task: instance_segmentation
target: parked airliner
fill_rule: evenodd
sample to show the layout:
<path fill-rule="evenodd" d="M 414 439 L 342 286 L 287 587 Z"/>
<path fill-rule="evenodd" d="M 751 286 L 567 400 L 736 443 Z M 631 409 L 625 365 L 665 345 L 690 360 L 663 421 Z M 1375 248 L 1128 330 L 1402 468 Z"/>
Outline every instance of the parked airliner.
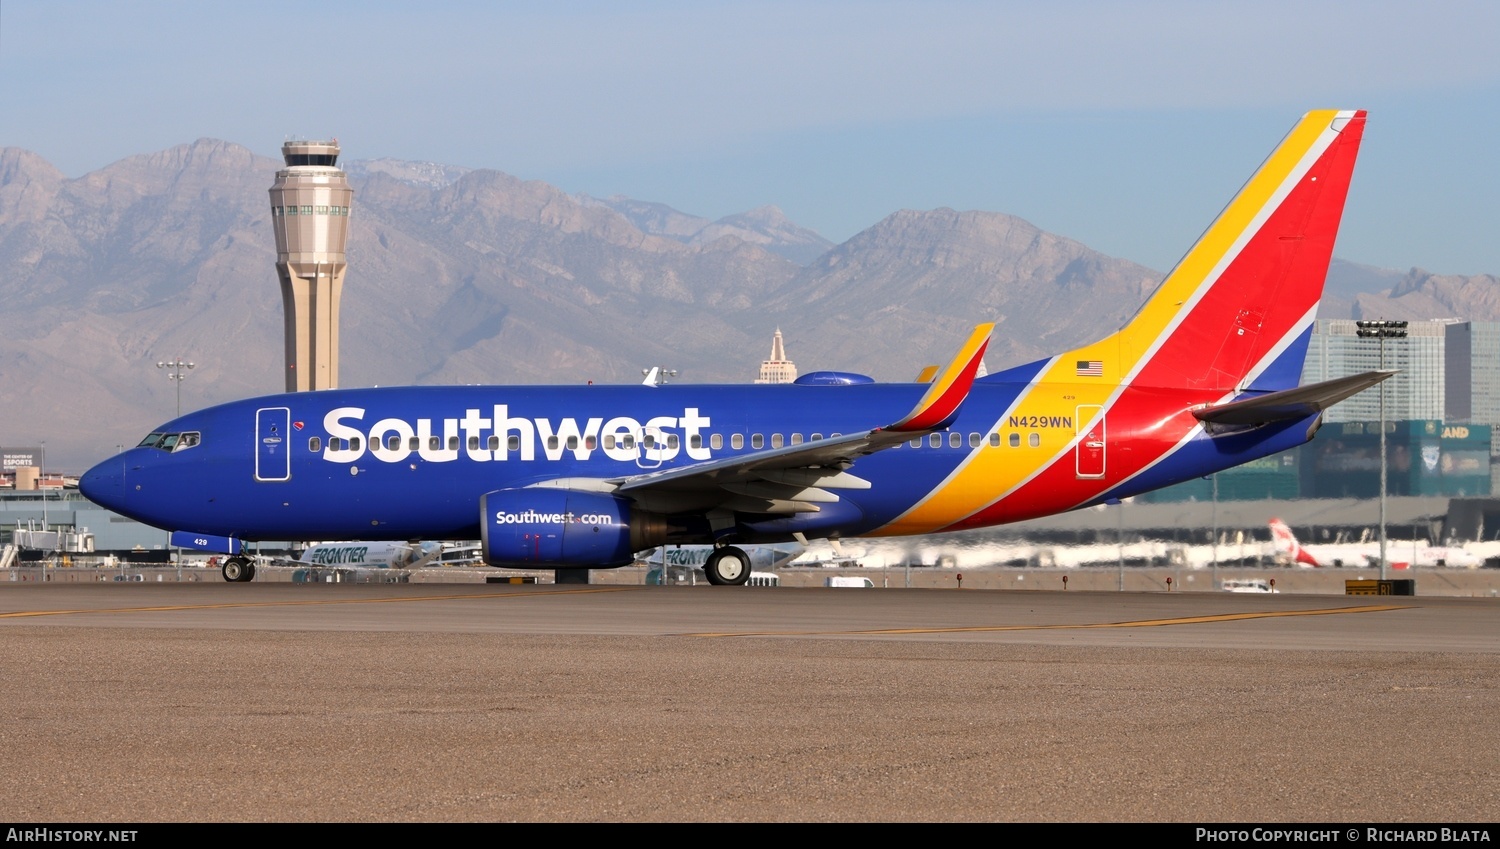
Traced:
<path fill-rule="evenodd" d="M 1273 546 L 1277 558 L 1290 564 L 1309 568 L 1330 567 L 1361 567 L 1366 565 L 1371 558 L 1378 558 L 1379 543 L 1332 543 L 1304 546 L 1298 541 L 1290 528 L 1280 518 L 1273 518 L 1269 523 Z"/>
<path fill-rule="evenodd" d="M 669 546 L 641 555 L 641 559 L 651 564 L 662 564 L 675 568 L 702 568 L 717 549 L 711 545 L 689 545 L 685 546 Z M 747 557 L 751 571 L 773 571 L 791 562 L 805 551 L 805 546 L 795 541 L 781 545 L 746 545 L 741 547 Z"/>
<path fill-rule="evenodd" d="M 88 498 L 123 515 L 172 531 L 173 545 L 239 555 L 246 540 L 481 539 L 485 560 L 495 566 L 556 569 L 562 581 L 585 569 L 627 566 L 639 552 L 660 545 L 715 544 L 704 570 L 711 584 L 743 584 L 751 566 L 740 544 L 920 534 L 986 527 L 1099 504 L 1205 475 L 1310 441 L 1327 407 L 1390 376 L 1384 371 L 1297 386 L 1365 123 L 1364 111 L 1327 111 L 1305 115 L 1126 325 L 1102 340 L 1046 359 L 977 376 L 993 325 L 979 324 L 951 361 L 926 382 L 885 384 L 845 373 L 811 373 L 787 385 L 441 386 L 325 390 L 249 399 L 182 415 L 82 477 Z"/>
<path fill-rule="evenodd" d="M 1271 519 L 1270 526 L 1277 555 L 1291 563 L 1308 567 L 1355 567 L 1378 566 L 1380 562 L 1379 543 L 1367 543 L 1301 544 L 1288 526 L 1279 519 Z M 1393 568 L 1400 569 L 1411 567 L 1443 567 L 1476 568 L 1482 565 L 1483 559 L 1461 547 L 1453 546 L 1433 546 L 1422 540 L 1388 540 L 1386 550 L 1387 563 Z"/>
<path fill-rule="evenodd" d="M 315 544 L 302 552 L 297 562 L 313 566 L 335 566 L 368 569 L 410 569 L 425 566 L 437 560 L 442 552 L 439 544 L 404 543 L 385 541 L 363 541 L 359 542 L 327 542 Z"/>

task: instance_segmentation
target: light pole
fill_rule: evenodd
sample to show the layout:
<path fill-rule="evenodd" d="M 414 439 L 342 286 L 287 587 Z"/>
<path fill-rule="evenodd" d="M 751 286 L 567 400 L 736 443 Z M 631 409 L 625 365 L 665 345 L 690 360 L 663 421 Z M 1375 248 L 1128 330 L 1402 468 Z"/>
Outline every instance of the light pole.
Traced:
<path fill-rule="evenodd" d="M 181 382 L 185 379 L 186 371 L 194 368 L 195 364 L 191 362 L 184 362 L 180 356 L 173 361 L 157 362 L 158 369 L 171 369 L 168 373 L 169 379 L 176 382 L 176 415 L 180 416 L 181 410 Z"/>
<path fill-rule="evenodd" d="M 1124 500 L 1117 500 L 1117 505 L 1119 509 L 1117 515 L 1117 563 L 1118 591 L 1124 592 L 1124 543 L 1123 539 L 1124 529 Z"/>
<path fill-rule="evenodd" d="M 1212 538 L 1211 585 L 1216 591 L 1219 587 L 1217 578 L 1218 544 L 1217 506 L 1218 492 L 1217 473 L 1212 474 Z"/>
<path fill-rule="evenodd" d="M 45 495 L 46 467 L 45 452 L 46 440 L 42 440 L 40 445 L 41 453 L 41 470 L 39 476 L 38 490 L 41 497 L 43 512 L 43 531 L 46 531 L 48 527 L 47 516 L 47 501 Z"/>
<path fill-rule="evenodd" d="M 1380 580 L 1385 580 L 1387 573 L 1387 539 L 1386 516 L 1387 474 L 1386 397 L 1386 386 L 1383 380 L 1380 385 L 1379 408 L 1379 424 L 1380 434 L 1379 535 Z M 1360 338 L 1377 338 L 1379 342 L 1379 367 L 1382 372 L 1385 368 L 1385 340 L 1403 338 L 1407 336 L 1408 321 L 1369 320 L 1356 322 L 1357 334 Z"/>

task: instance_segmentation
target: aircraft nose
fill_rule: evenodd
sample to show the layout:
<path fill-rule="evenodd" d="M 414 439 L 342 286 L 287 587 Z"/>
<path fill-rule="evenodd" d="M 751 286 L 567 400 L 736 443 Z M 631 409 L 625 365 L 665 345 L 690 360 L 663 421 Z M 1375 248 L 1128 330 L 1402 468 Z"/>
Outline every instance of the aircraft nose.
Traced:
<path fill-rule="evenodd" d="M 120 456 L 100 463 L 87 471 L 79 480 L 79 489 L 90 501 L 110 509 L 118 509 L 124 494 L 124 463 Z"/>

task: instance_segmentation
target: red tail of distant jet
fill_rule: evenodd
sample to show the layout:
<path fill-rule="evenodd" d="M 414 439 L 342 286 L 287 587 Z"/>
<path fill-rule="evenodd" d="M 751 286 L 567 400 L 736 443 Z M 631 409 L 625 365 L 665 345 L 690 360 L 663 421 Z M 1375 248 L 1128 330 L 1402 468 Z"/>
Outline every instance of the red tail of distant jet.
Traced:
<path fill-rule="evenodd" d="M 1275 551 L 1290 562 L 1296 564 L 1309 567 L 1319 567 L 1323 565 L 1312 554 L 1302 547 L 1289 527 L 1278 518 L 1273 518 L 1269 524 Z"/>

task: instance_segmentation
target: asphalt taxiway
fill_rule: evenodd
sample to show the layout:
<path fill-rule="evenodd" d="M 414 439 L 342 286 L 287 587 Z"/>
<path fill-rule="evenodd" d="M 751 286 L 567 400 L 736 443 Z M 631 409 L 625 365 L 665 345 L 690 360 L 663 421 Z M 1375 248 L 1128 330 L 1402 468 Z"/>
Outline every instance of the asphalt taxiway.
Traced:
<path fill-rule="evenodd" d="M 0 800 L 0 817 L 12 821 L 235 821 L 650 820 L 849 821 L 883 820 L 1495 822 L 1500 813 L 1500 602 L 1479 598 L 952 590 L 591 586 L 205 584 L 27 585 L 0 587 L 0 743 L 12 781 Z"/>

